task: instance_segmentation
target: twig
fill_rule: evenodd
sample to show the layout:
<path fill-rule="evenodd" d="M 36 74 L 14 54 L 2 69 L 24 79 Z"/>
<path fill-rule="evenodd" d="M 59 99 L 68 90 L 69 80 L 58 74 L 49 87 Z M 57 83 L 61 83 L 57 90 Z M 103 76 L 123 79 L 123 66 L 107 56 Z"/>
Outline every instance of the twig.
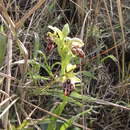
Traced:
<path fill-rule="evenodd" d="M 97 104 L 102 104 L 103 105 L 116 107 L 122 109 L 130 111 L 130 108 L 128 107 L 127 107 L 117 104 L 111 102 L 98 99 L 95 101 Z"/>
<path fill-rule="evenodd" d="M 18 80 L 14 77 L 10 76 L 7 74 L 0 72 L 0 76 L 4 77 L 8 79 L 14 80 Z"/>
<path fill-rule="evenodd" d="M 5 91 L 1 90 L 0 90 L 0 94 L 1 93 L 7 96 L 8 98 L 9 96 Z"/>
<path fill-rule="evenodd" d="M 6 94 L 4 94 L 8 96 L 8 98 L 7 98 L 3 101 L 0 103 L 0 108 L 10 100 L 16 96 L 14 95 L 13 95 L 9 97 L 10 96 Z"/>
<path fill-rule="evenodd" d="M 10 111 L 9 110 L 14 103 L 19 99 L 19 97 L 17 98 L 9 104 L 8 105 L 0 115 L 0 120 L 4 115 L 8 115 L 6 114 Z M 3 126 L 6 122 L 8 125 L 8 120 L 5 120 L 5 122 L 3 122 Z M 6 128 L 4 125 L 5 130 L 8 130 L 6 125 Z"/>

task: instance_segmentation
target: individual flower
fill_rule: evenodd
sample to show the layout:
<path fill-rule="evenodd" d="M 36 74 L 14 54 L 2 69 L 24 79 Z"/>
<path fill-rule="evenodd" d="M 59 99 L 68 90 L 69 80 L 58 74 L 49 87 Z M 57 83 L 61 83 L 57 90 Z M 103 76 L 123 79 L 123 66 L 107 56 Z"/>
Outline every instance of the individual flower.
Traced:
<path fill-rule="evenodd" d="M 78 46 L 73 46 L 71 49 L 72 53 L 77 56 L 81 58 L 85 58 L 85 54 L 83 50 L 81 50 L 83 49 Z"/>
<path fill-rule="evenodd" d="M 56 46 L 56 45 L 51 37 L 48 36 L 46 39 L 47 41 L 47 45 L 45 50 L 47 51 L 45 52 L 51 52 Z"/>
<path fill-rule="evenodd" d="M 67 79 L 63 84 L 63 91 L 65 96 L 69 96 L 74 89 L 75 89 L 75 85 L 73 83 L 72 84 L 70 79 Z"/>

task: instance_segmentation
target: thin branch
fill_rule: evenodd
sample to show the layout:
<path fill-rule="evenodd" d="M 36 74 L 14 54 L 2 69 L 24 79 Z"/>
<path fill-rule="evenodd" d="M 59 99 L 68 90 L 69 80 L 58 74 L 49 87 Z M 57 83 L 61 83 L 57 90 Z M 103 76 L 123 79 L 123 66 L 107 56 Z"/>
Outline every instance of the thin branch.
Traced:
<path fill-rule="evenodd" d="M 10 100 L 15 97 L 15 95 L 11 95 L 13 96 L 7 98 L 3 101 L 0 103 L 0 108 L 6 103 Z M 8 95 L 7 94 L 7 96 L 8 96 Z"/>
<path fill-rule="evenodd" d="M 5 77 L 5 78 L 13 80 L 18 80 L 16 78 L 8 75 L 4 73 L 0 72 L 0 76 Z"/>
<path fill-rule="evenodd" d="M 9 110 L 12 106 L 19 98 L 20 97 L 17 98 L 8 105 L 0 115 L 0 119 L 9 112 Z M 6 123 L 8 123 L 6 119 L 4 123 L 3 121 L 3 123 L 4 125 L 6 121 Z M 5 126 L 4 126 L 5 130 L 7 130 L 7 125 L 5 129 Z"/>

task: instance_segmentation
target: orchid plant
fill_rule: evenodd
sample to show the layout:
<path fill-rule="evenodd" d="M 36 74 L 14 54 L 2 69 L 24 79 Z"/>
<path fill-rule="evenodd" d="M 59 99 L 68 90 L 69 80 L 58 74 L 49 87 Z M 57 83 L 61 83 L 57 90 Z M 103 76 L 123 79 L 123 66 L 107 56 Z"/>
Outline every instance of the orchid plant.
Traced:
<path fill-rule="evenodd" d="M 80 39 L 75 37 L 73 38 L 68 37 L 68 36 L 70 32 L 69 25 L 67 24 L 66 23 L 61 31 L 60 29 L 56 27 L 50 26 L 48 27 L 54 32 L 48 32 L 48 36 L 51 40 L 51 41 L 57 45 L 58 52 L 61 58 L 61 67 L 59 79 L 62 83 L 64 83 L 69 79 L 73 85 L 74 87 L 75 83 L 79 83 L 80 81 L 80 79 L 78 78 L 76 73 L 74 73 L 74 69 L 76 68 L 76 65 L 71 63 L 74 57 L 75 58 L 77 56 L 82 57 L 83 59 L 84 55 L 84 51 L 83 53 L 82 48 L 84 45 L 83 41 Z"/>

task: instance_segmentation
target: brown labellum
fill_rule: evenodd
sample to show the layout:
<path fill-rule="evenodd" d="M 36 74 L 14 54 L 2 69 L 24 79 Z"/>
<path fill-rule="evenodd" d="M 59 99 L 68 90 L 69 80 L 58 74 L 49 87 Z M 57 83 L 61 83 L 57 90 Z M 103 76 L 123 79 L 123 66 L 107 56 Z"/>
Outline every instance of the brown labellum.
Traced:
<path fill-rule="evenodd" d="M 70 79 L 67 79 L 66 82 L 63 83 L 63 91 L 65 96 L 69 96 L 74 89 L 75 88 L 73 84 L 72 84 Z"/>
<path fill-rule="evenodd" d="M 52 51 L 56 46 L 52 39 L 49 37 L 45 38 L 47 39 L 47 43 L 46 50 L 48 52 Z"/>
<path fill-rule="evenodd" d="M 69 80 L 68 78 L 66 81 L 67 84 L 70 84 L 71 82 L 70 78 Z"/>
<path fill-rule="evenodd" d="M 73 54 L 80 57 L 81 58 L 85 58 L 85 54 L 81 48 L 77 46 L 73 46 L 71 50 Z"/>
<path fill-rule="evenodd" d="M 47 52 L 51 52 L 55 47 L 56 46 L 52 43 L 47 43 L 46 50 Z"/>
<path fill-rule="evenodd" d="M 78 56 L 81 58 L 85 58 L 85 54 L 81 48 L 78 48 L 77 51 Z"/>

